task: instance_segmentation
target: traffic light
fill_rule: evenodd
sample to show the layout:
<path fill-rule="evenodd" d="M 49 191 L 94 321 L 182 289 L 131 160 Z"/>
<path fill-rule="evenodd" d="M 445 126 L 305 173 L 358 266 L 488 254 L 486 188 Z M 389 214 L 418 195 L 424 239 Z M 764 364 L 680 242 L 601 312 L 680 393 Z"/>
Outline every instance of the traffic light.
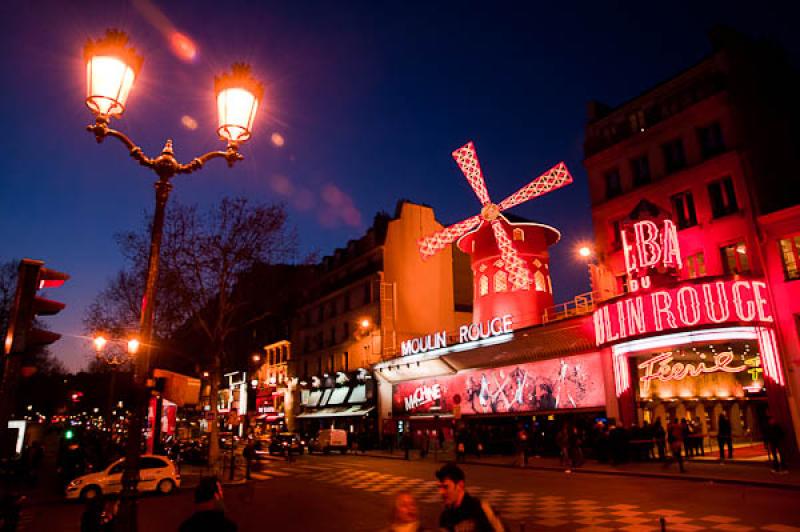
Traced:
<path fill-rule="evenodd" d="M 15 411 L 17 387 L 24 355 L 34 348 L 50 344 L 59 339 L 61 335 L 33 327 L 35 316 L 40 315 L 52 315 L 58 313 L 66 306 L 62 303 L 37 297 L 37 291 L 43 288 L 51 288 L 60 286 L 70 277 L 66 274 L 46 268 L 42 261 L 23 259 L 20 263 L 15 296 L 9 317 L 8 326 L 4 346 L 4 365 L 0 390 L 0 456 L 9 457 L 9 447 L 5 444 L 8 439 L 8 423 Z"/>
<path fill-rule="evenodd" d="M 15 297 L 9 321 L 5 344 L 5 355 L 23 354 L 32 348 L 51 344 L 60 338 L 59 334 L 33 327 L 34 319 L 37 315 L 54 315 L 64 309 L 65 305 L 59 302 L 36 296 L 38 290 L 45 288 L 52 288 L 61 286 L 65 281 L 69 279 L 69 275 L 44 267 L 42 261 L 23 259 L 20 264 Z"/>

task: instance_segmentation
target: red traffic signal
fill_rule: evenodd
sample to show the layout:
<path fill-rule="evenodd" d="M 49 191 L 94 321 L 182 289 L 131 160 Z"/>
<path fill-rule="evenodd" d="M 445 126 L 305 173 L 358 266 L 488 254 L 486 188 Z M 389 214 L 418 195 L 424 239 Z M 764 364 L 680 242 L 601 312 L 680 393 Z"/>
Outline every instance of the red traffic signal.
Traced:
<path fill-rule="evenodd" d="M 23 259 L 20 263 L 16 292 L 14 302 L 10 316 L 5 345 L 5 354 L 25 353 L 29 348 L 51 344 L 60 338 L 59 334 L 33 327 L 34 318 L 38 315 L 55 315 L 66 307 L 63 303 L 38 297 L 36 293 L 40 288 L 61 286 L 68 279 L 70 275 L 43 267 L 44 262 L 30 259 Z"/>

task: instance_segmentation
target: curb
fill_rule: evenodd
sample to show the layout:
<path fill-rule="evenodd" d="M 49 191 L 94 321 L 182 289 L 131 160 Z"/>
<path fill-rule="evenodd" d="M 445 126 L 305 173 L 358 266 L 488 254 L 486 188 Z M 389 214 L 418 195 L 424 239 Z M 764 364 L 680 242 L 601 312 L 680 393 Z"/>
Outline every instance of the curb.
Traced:
<path fill-rule="evenodd" d="M 675 480 L 724 484 L 739 485 L 795 491 L 800 491 L 800 484 L 794 484 L 777 482 L 741 479 L 710 476 L 691 476 L 675 474 L 638 471 L 612 470 L 585 468 L 573 468 L 572 473 L 649 478 L 655 478 L 665 480 Z M 559 467 L 539 465 L 530 465 L 524 468 L 520 468 L 514 465 L 473 461 L 468 460 L 460 463 L 471 465 L 522 470 L 526 469 L 555 472 L 564 472 L 563 468 Z M 405 460 L 403 456 L 386 456 L 370 454 L 359 455 L 374 458 L 381 458 L 393 460 Z M 434 463 L 443 463 L 446 461 L 442 460 Z"/>
<path fill-rule="evenodd" d="M 707 476 L 691 476 L 663 473 L 616 470 L 611 470 L 580 468 L 574 468 L 571 473 L 648 478 L 655 478 L 665 480 L 674 480 L 739 485 L 768 488 L 800 491 L 800 485 L 776 482 L 752 480 Z M 471 465 L 515 469 L 523 469 L 512 465 L 467 461 L 462 463 Z M 557 472 L 564 472 L 564 468 L 548 466 L 529 466 L 524 469 Z"/>

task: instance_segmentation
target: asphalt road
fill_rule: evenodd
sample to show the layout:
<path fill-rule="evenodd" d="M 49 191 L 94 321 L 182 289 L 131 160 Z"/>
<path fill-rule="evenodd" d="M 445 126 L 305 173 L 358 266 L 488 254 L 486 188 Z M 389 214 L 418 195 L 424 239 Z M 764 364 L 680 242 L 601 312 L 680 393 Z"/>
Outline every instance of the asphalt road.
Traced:
<path fill-rule="evenodd" d="M 796 491 L 645 478 L 524 470 L 466 465 L 467 489 L 492 503 L 511 530 L 543 530 L 555 532 L 588 529 L 601 531 L 619 529 L 634 531 L 659 530 L 659 518 L 664 517 L 667 531 L 720 530 L 736 531 L 767 530 L 774 532 L 800 532 L 800 492 Z M 303 457 L 291 464 L 282 461 L 269 463 L 255 482 L 225 488 L 225 504 L 229 517 L 238 523 L 240 530 L 285 530 L 376 531 L 389 525 L 393 495 L 400 490 L 411 491 L 418 500 L 424 525 L 436 529 L 440 505 L 433 474 L 436 466 L 429 462 L 393 460 L 369 457 L 332 455 Z M 140 503 L 140 530 L 173 532 L 192 511 L 192 492 L 187 489 L 166 497 L 147 496 Z M 26 513 L 25 530 L 78 530 L 82 505 L 57 502 L 32 507 Z"/>

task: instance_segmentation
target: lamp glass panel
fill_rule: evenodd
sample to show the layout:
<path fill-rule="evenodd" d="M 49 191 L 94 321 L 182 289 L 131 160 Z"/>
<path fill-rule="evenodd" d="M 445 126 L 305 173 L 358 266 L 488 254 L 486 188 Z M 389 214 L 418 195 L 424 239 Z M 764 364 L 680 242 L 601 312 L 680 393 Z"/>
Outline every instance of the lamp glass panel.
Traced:
<path fill-rule="evenodd" d="M 87 104 L 93 112 L 104 114 L 115 115 L 122 114 L 134 81 L 135 75 L 132 69 L 118 58 L 111 56 L 94 56 L 87 63 Z"/>
<path fill-rule="evenodd" d="M 241 88 L 230 88 L 220 91 L 217 97 L 219 125 L 219 134 L 230 141 L 246 140 L 250 135 L 258 103 L 253 93 Z"/>

